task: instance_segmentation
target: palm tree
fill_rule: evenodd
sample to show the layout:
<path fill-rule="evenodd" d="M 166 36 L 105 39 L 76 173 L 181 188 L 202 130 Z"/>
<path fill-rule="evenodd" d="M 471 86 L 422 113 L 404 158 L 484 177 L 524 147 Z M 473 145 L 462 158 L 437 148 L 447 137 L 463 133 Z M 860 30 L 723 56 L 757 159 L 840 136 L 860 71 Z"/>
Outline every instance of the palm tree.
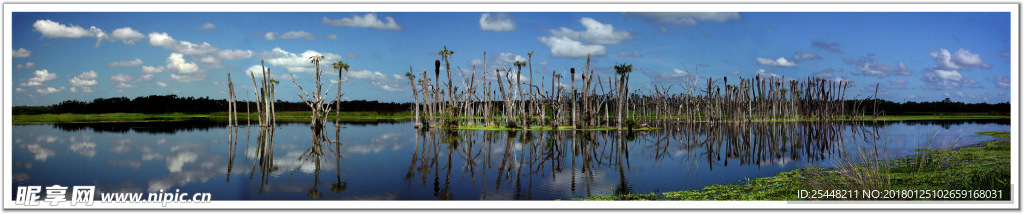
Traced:
<path fill-rule="evenodd" d="M 526 66 L 526 63 L 521 61 L 516 61 L 512 64 L 517 67 L 516 86 L 516 90 L 517 94 L 519 97 L 520 101 L 517 106 L 519 108 L 520 114 L 523 118 L 523 120 L 518 124 L 525 125 L 522 127 L 529 127 L 529 124 L 526 124 L 526 119 L 527 115 L 523 111 L 523 95 L 521 89 L 521 72 L 522 66 Z"/>
<path fill-rule="evenodd" d="M 342 71 L 348 71 L 350 67 L 349 65 L 340 60 L 339 61 L 332 64 L 333 68 L 338 70 L 339 73 L 338 78 L 338 91 L 336 101 L 335 99 L 336 105 L 336 127 L 338 122 L 339 123 L 340 119 L 340 107 L 341 89 Z"/>
<path fill-rule="evenodd" d="M 414 119 L 415 119 L 414 128 L 419 128 L 420 124 L 419 117 L 419 101 L 418 96 L 415 85 L 415 81 L 414 81 L 416 77 L 412 72 L 412 68 L 410 66 L 410 71 L 405 74 L 405 76 L 409 79 L 415 102 L 414 109 L 415 114 Z"/>
<path fill-rule="evenodd" d="M 617 129 L 622 130 L 622 119 L 624 100 L 624 93 L 626 93 L 625 87 L 629 73 L 632 71 L 632 65 L 623 63 L 619 65 L 614 66 L 616 74 L 620 75 L 619 92 L 618 110 L 617 121 L 618 119 Z"/>

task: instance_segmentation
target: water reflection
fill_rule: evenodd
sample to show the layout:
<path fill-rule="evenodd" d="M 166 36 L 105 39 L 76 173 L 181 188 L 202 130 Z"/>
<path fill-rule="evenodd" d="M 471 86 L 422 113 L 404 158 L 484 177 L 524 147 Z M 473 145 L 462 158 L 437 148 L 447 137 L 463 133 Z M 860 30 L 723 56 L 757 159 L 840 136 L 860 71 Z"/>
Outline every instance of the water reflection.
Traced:
<path fill-rule="evenodd" d="M 587 196 L 596 194 L 637 192 L 631 179 L 636 161 L 640 161 L 640 170 L 666 162 L 682 163 L 686 176 L 695 176 L 699 172 L 710 173 L 718 167 L 734 165 L 759 167 L 774 164 L 782 165 L 798 160 L 809 163 L 830 159 L 845 151 L 844 146 L 861 145 L 875 145 L 879 139 L 878 126 L 856 123 L 804 122 L 800 123 L 689 123 L 646 132 L 615 131 L 498 131 L 438 130 L 434 129 L 419 131 L 414 141 L 415 149 L 404 179 L 411 185 L 418 184 L 425 187 L 432 183 L 434 198 L 442 200 L 453 199 L 451 194 L 453 171 L 470 180 L 480 189 L 479 199 L 534 199 L 535 179 L 549 179 L 554 182 L 560 181 L 558 176 L 568 176 L 568 195 L 577 195 L 580 190 Z M 616 183 L 608 183 L 606 176 L 615 176 Z M 503 195 L 510 198 L 488 198 Z"/>
<path fill-rule="evenodd" d="M 74 132 L 51 125 L 17 125 L 13 127 L 12 175 L 17 175 L 13 185 L 96 185 L 99 192 L 156 191 L 172 189 L 193 192 L 212 192 L 220 200 L 358 200 L 362 199 L 381 200 L 550 200 L 630 192 L 645 192 L 690 189 L 713 184 L 722 184 L 810 166 L 830 167 L 836 158 L 845 154 L 879 150 L 890 157 L 908 155 L 925 146 L 947 147 L 985 140 L 964 139 L 979 131 L 1008 131 L 1010 127 L 1003 121 L 976 121 L 893 122 L 874 124 L 827 123 L 692 123 L 645 132 L 591 131 L 474 131 L 414 130 L 409 123 L 371 125 L 341 124 L 329 129 L 317 140 L 307 124 L 279 124 L 275 127 L 242 126 L 228 129 L 225 124 L 214 124 L 206 129 L 184 126 L 171 133 L 135 131 L 155 129 L 143 127 L 122 132 L 102 131 L 111 129 L 80 124 Z"/>

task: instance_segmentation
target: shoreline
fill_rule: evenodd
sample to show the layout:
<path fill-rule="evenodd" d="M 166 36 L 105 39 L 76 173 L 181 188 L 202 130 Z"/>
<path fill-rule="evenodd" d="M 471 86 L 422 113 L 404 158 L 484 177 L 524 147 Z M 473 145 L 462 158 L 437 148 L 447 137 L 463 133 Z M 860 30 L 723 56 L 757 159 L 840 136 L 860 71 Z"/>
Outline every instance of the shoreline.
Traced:
<path fill-rule="evenodd" d="M 197 120 L 211 120 L 217 122 L 227 122 L 228 112 L 214 112 L 212 113 L 162 113 L 158 114 L 140 113 L 116 113 L 82 114 L 67 113 L 59 114 L 18 114 L 12 115 L 12 123 L 16 125 L 58 123 L 106 123 L 129 122 L 167 122 Z M 1007 120 L 1011 119 L 1010 115 L 970 114 L 937 114 L 935 115 L 903 115 L 879 116 L 877 121 L 883 122 L 900 121 L 943 120 Z M 362 122 L 383 120 L 394 121 L 405 121 L 413 119 L 412 112 L 341 112 L 340 121 L 345 122 Z M 311 114 L 309 111 L 285 111 L 274 114 L 278 122 L 309 122 Z M 464 125 L 457 129 L 462 130 L 512 130 L 507 128 L 476 125 Z M 740 121 L 740 123 L 751 122 L 810 122 L 819 120 L 796 120 L 789 119 L 785 120 L 759 121 Z M 848 118 L 831 121 L 835 122 L 844 122 L 855 121 L 872 122 L 871 118 L 853 120 Z M 614 127 L 589 127 L 591 128 L 576 129 L 581 131 L 614 129 Z M 244 113 L 239 113 L 239 123 L 247 119 Z M 250 113 L 249 119 L 257 121 L 257 113 Z M 531 126 L 530 130 L 550 130 L 550 128 L 535 128 Z M 574 130 L 570 128 L 559 127 L 558 130 Z M 680 121 L 684 122 L 711 122 L 709 121 Z M 328 115 L 329 119 L 335 116 L 333 112 Z M 721 123 L 736 123 L 732 121 L 721 121 Z M 643 130 L 656 129 L 657 127 L 639 129 Z M 520 128 L 516 130 L 524 130 Z"/>

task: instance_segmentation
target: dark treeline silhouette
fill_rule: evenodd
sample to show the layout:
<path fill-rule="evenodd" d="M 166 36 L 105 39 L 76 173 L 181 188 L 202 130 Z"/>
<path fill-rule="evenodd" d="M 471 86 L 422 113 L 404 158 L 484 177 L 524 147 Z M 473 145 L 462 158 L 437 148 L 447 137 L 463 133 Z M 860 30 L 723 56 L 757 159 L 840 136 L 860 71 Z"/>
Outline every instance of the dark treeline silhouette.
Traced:
<path fill-rule="evenodd" d="M 178 112 L 201 113 L 226 111 L 228 102 L 223 99 L 210 99 L 206 97 L 179 97 L 175 95 L 152 95 L 130 99 L 126 97 L 98 98 L 90 102 L 75 100 L 70 100 L 49 106 L 15 106 L 12 110 L 13 114 L 75 113 L 112 113 L 116 112 L 131 113 L 169 113 Z M 942 101 L 930 102 L 918 102 L 910 101 L 901 103 L 878 99 L 878 111 L 887 115 L 927 114 L 936 113 L 976 113 L 1009 114 L 1011 105 L 1007 102 L 993 104 L 985 103 L 973 103 L 953 102 L 948 98 Z M 412 108 L 410 103 L 400 103 L 358 100 L 341 102 L 341 111 L 358 111 L 397 112 L 408 111 Z M 287 102 L 279 100 L 275 104 L 275 108 L 279 111 L 308 111 L 309 107 L 301 102 Z M 871 110 L 874 100 L 868 99 L 866 100 L 847 100 L 846 105 L 851 108 L 857 102 Z M 238 101 L 239 112 L 244 112 L 246 108 L 246 102 Z M 250 102 L 250 107 L 255 113 L 255 102 Z M 501 101 L 493 101 L 495 105 L 501 105 Z"/>
<path fill-rule="evenodd" d="M 207 97 L 180 97 L 176 95 L 151 95 L 130 99 L 126 97 L 98 98 L 91 101 L 69 100 L 50 106 L 17 106 L 12 109 L 13 114 L 75 113 L 171 113 L 175 112 L 192 113 L 203 113 L 227 111 L 228 101 L 224 99 L 211 99 Z M 412 106 L 408 103 L 401 103 L 355 100 L 355 101 L 341 101 L 341 111 L 363 111 L 386 112 L 396 112 L 409 111 Z M 276 111 L 308 111 L 309 107 L 301 102 L 289 102 L 278 100 L 275 104 Z M 244 113 L 246 109 L 246 101 L 239 101 L 237 105 L 240 113 Z M 255 113 L 256 102 L 249 102 L 249 108 Z"/>
<path fill-rule="evenodd" d="M 901 103 L 878 99 L 878 110 L 880 114 L 889 115 L 913 115 L 922 114 L 927 115 L 937 113 L 984 113 L 1002 115 L 1009 115 L 1011 110 L 1011 106 L 1009 102 L 998 103 L 994 104 L 984 103 L 974 103 L 954 102 L 947 98 L 945 100 L 934 102 L 918 102 L 910 101 Z M 867 99 L 863 100 L 846 100 L 847 107 L 852 108 L 857 102 L 861 102 L 861 106 L 865 106 L 866 110 L 871 111 L 874 104 L 872 99 Z"/>

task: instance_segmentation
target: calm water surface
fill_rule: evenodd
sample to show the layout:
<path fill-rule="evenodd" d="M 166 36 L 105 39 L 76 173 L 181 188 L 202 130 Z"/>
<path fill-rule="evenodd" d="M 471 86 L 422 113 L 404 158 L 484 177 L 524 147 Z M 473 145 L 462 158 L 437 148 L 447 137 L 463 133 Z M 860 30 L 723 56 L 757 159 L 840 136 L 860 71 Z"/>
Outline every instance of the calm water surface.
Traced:
<path fill-rule="evenodd" d="M 974 143 L 990 138 L 972 134 L 981 131 L 1009 131 L 1009 120 L 931 121 L 895 122 L 878 124 L 818 123 L 688 124 L 646 132 L 633 133 L 612 131 L 519 131 L 414 131 L 410 122 L 390 123 L 342 124 L 336 133 L 333 124 L 328 127 L 326 136 L 331 142 L 340 137 L 340 144 L 324 142 L 314 146 L 309 124 L 278 124 L 275 130 L 243 125 L 236 130 L 210 122 L 13 125 L 13 185 L 95 185 L 99 192 L 156 192 L 160 190 L 178 189 L 182 192 L 211 192 L 214 200 L 308 200 L 312 199 L 343 200 L 551 200 L 629 192 L 639 193 L 693 189 L 712 184 L 723 184 L 750 178 L 771 176 L 779 172 L 811 166 L 832 167 L 847 154 L 863 152 L 893 157 L 906 156 L 923 147 L 943 148 Z"/>

